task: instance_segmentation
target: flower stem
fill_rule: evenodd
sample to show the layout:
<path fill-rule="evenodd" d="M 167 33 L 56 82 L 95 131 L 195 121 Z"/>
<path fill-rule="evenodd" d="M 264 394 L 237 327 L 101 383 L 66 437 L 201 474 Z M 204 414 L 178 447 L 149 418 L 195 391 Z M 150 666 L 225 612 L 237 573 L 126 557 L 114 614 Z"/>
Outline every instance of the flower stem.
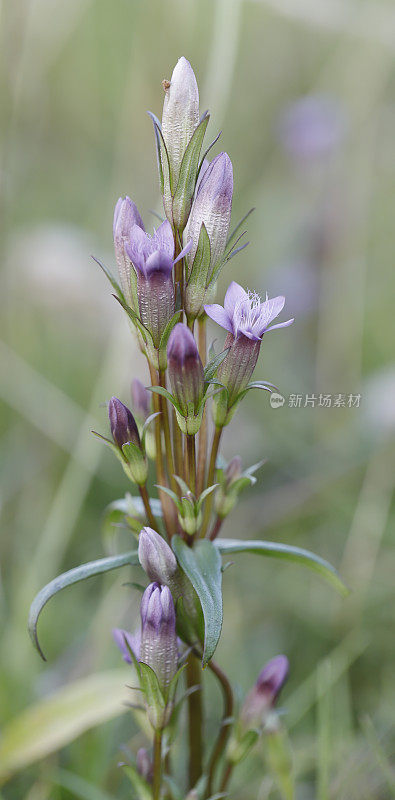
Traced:
<path fill-rule="evenodd" d="M 177 420 L 175 411 L 174 410 L 173 419 L 173 438 L 174 450 L 175 466 L 176 474 L 181 478 L 183 474 L 184 462 L 183 446 L 182 437 L 182 433 Z"/>
<path fill-rule="evenodd" d="M 222 432 L 223 428 L 218 428 L 216 427 L 214 432 L 207 481 L 207 487 L 211 486 L 214 482 L 216 463 Z M 206 501 L 202 526 L 200 533 L 200 537 L 203 538 L 206 534 L 211 515 L 213 498 L 213 494 L 210 494 Z"/>
<path fill-rule="evenodd" d="M 215 774 L 219 761 L 225 749 L 233 722 L 233 692 L 229 681 L 225 674 L 217 664 L 211 660 L 208 665 L 211 670 L 220 682 L 223 693 L 224 703 L 224 709 L 223 716 L 219 733 L 211 755 L 208 767 L 207 797 L 210 797 L 212 793 Z"/>
<path fill-rule="evenodd" d="M 235 765 L 231 762 L 229 760 L 226 764 L 222 778 L 222 780 L 220 786 L 220 792 L 224 792 L 226 789 L 230 779 L 234 766 Z"/>
<path fill-rule="evenodd" d="M 158 526 L 154 516 L 151 509 L 149 498 L 147 490 L 145 483 L 143 486 L 139 485 L 139 490 L 142 500 L 146 514 L 148 523 L 150 526 L 156 530 L 158 530 Z"/>
<path fill-rule="evenodd" d="M 156 475 L 158 484 L 166 487 L 166 477 L 163 465 L 161 427 L 161 414 L 155 418 L 155 439 L 156 461 Z M 167 494 L 158 489 L 163 512 L 163 518 L 168 538 L 171 538 L 172 522 L 172 518 L 170 505 L 171 501 Z M 149 364 L 151 383 L 153 386 L 158 385 L 156 370 Z M 154 393 L 154 412 L 161 412 L 161 410 L 159 394 Z"/>
<path fill-rule="evenodd" d="M 209 536 L 210 541 L 214 541 L 217 537 L 224 521 L 224 518 L 217 516 Z"/>
<path fill-rule="evenodd" d="M 156 730 L 154 736 L 153 761 L 153 777 L 152 794 L 153 800 L 159 800 L 160 796 L 162 775 L 162 730 Z"/>
<path fill-rule="evenodd" d="M 187 687 L 190 688 L 198 686 L 198 690 L 190 694 L 188 698 L 188 729 L 189 751 L 189 784 L 191 788 L 195 785 L 202 773 L 203 765 L 203 738 L 202 740 L 203 718 L 202 687 L 202 672 L 199 659 L 191 653 L 187 663 L 186 672 Z"/>
<path fill-rule="evenodd" d="M 193 435 L 187 434 L 186 438 L 187 450 L 187 471 L 188 477 L 187 482 L 191 490 L 194 495 L 196 494 L 196 465 L 195 442 L 195 436 Z"/>
<path fill-rule="evenodd" d="M 206 410 L 204 408 L 202 422 L 199 431 L 198 462 L 197 465 L 197 497 L 201 494 L 205 485 L 206 462 L 207 454 L 207 417 Z M 198 346 L 199 354 L 204 367 L 206 363 L 206 320 L 198 318 Z"/>
<path fill-rule="evenodd" d="M 171 438 L 169 417 L 167 401 L 165 397 L 160 397 L 160 406 L 162 411 L 164 436 L 165 442 L 165 456 L 166 458 L 168 475 L 173 491 L 178 492 L 178 485 L 174 478 L 174 466 L 172 446 Z M 166 379 L 164 371 L 159 371 L 159 385 L 166 389 Z"/>

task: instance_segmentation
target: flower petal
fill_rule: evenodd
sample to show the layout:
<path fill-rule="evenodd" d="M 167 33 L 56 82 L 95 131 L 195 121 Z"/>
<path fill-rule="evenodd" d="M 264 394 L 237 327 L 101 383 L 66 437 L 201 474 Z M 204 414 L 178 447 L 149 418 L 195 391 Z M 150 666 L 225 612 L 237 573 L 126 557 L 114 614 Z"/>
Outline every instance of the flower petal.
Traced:
<path fill-rule="evenodd" d="M 140 657 L 141 635 L 140 631 L 136 631 L 135 635 L 121 629 L 113 629 L 112 633 L 115 642 L 122 654 L 124 660 L 128 663 L 132 663 L 132 659 L 128 647 L 129 646 L 137 661 L 138 661 Z"/>
<path fill-rule="evenodd" d="M 173 261 L 174 255 L 174 241 L 172 228 L 170 222 L 166 219 L 158 228 L 155 232 L 152 238 L 155 248 L 164 251 Z"/>
<path fill-rule="evenodd" d="M 152 241 L 144 231 L 137 225 L 133 225 L 130 234 L 130 238 L 128 242 L 126 242 L 125 247 L 127 254 L 133 263 L 140 271 L 144 270 L 145 261 L 148 257 L 156 248 L 152 246 Z"/>
<path fill-rule="evenodd" d="M 282 310 L 284 306 L 285 302 L 285 296 L 277 296 L 277 297 L 269 299 L 262 303 L 261 306 L 259 316 L 259 325 L 262 333 L 264 332 L 272 320 L 276 318 Z"/>
<path fill-rule="evenodd" d="M 173 263 L 175 264 L 181 259 L 188 253 L 189 253 L 191 249 L 193 243 L 191 238 L 187 243 L 185 247 L 183 248 L 178 256 L 174 261 Z"/>
<path fill-rule="evenodd" d="M 243 300 L 248 299 L 248 295 L 244 288 L 234 281 L 232 281 L 229 286 L 226 292 L 224 302 L 224 306 L 225 310 L 230 317 L 232 317 L 234 311 L 235 305 Z"/>
<path fill-rule="evenodd" d="M 265 332 L 268 332 L 273 330 L 276 329 L 290 326 L 294 321 L 294 318 L 292 318 L 287 321 L 273 325 L 268 327 Z"/>
<path fill-rule="evenodd" d="M 173 266 L 172 258 L 162 250 L 157 250 L 147 258 L 145 265 L 144 274 L 148 279 L 153 272 L 162 273 L 166 277 L 170 276 Z"/>
<path fill-rule="evenodd" d="M 229 332 L 233 333 L 233 329 L 231 320 L 229 316 L 223 307 L 218 304 L 211 304 L 203 306 L 206 313 L 211 319 L 222 327 Z"/>

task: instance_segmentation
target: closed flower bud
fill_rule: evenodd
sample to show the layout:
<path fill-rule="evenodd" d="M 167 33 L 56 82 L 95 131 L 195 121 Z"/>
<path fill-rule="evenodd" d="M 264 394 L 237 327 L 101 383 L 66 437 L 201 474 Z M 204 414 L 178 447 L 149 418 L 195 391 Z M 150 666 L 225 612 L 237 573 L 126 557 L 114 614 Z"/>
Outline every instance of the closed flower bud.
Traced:
<path fill-rule="evenodd" d="M 148 472 L 147 460 L 141 444 L 140 438 L 135 420 L 129 409 L 116 397 L 112 397 L 109 403 L 109 416 L 111 432 L 115 443 L 121 454 L 125 472 L 131 479 L 139 485 L 143 485 L 146 481 Z"/>
<path fill-rule="evenodd" d="M 246 728 L 260 727 L 264 725 L 269 717 L 275 705 L 280 692 L 288 676 L 289 666 L 288 659 L 283 655 L 279 655 L 268 662 L 261 672 L 255 685 L 248 695 L 243 705 L 241 712 L 241 723 Z"/>
<path fill-rule="evenodd" d="M 211 253 L 211 268 L 213 269 L 223 257 L 229 232 L 233 191 L 233 172 L 232 163 L 226 152 L 222 152 L 214 158 L 205 171 L 198 187 L 185 233 L 186 240 L 192 239 L 192 248 L 187 257 L 188 267 L 192 265 L 196 253 L 201 224 L 205 224 L 210 241 Z"/>
<path fill-rule="evenodd" d="M 238 481 L 242 474 L 242 462 L 240 456 L 234 456 L 227 466 L 222 480 L 215 496 L 215 508 L 216 512 L 220 518 L 225 518 L 233 509 L 237 501 L 238 492 L 232 490 L 232 485 Z"/>
<path fill-rule="evenodd" d="M 178 565 L 174 553 L 161 535 L 149 527 L 145 527 L 140 531 L 138 553 L 140 563 L 151 581 L 157 582 L 161 584 L 171 586 L 178 572 Z"/>
<path fill-rule="evenodd" d="M 202 403 L 204 392 L 204 370 L 193 334 L 184 323 L 177 323 L 170 336 L 167 349 L 168 371 L 171 388 L 180 410 L 177 414 L 179 424 L 184 433 L 195 434 L 199 429 L 202 416 Z"/>
<path fill-rule="evenodd" d="M 140 660 L 152 668 L 156 675 L 161 689 L 166 690 L 176 673 L 178 660 L 175 610 L 171 592 L 167 586 L 161 586 L 157 583 L 153 583 L 148 586 L 143 595 L 140 608 L 142 626 Z"/>
<path fill-rule="evenodd" d="M 131 392 L 133 408 L 137 418 L 142 421 L 145 421 L 152 412 L 152 395 L 138 378 L 133 378 L 131 386 Z"/>
<path fill-rule="evenodd" d="M 162 132 L 168 153 L 174 188 L 177 184 L 182 159 L 186 148 L 199 122 L 199 93 L 195 75 L 190 63 L 182 56 L 174 68 L 170 82 L 164 82 L 165 95 L 162 118 Z"/>
<path fill-rule="evenodd" d="M 136 758 L 136 767 L 138 772 L 148 783 L 152 783 L 153 773 L 153 767 L 151 759 L 149 754 L 146 748 L 140 748 L 137 753 Z"/>
<path fill-rule="evenodd" d="M 114 248 L 122 291 L 128 304 L 136 310 L 136 276 L 131 264 L 130 259 L 125 249 L 125 244 L 128 240 L 133 226 L 136 225 L 144 231 L 144 225 L 136 205 L 128 196 L 119 199 L 115 207 L 114 215 L 113 228 Z"/>

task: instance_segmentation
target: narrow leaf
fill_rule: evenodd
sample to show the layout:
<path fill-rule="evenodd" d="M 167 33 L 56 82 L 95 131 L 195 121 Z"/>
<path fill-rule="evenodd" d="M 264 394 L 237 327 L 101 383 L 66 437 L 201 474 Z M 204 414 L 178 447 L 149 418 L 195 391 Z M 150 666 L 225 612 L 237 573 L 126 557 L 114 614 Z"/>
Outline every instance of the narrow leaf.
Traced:
<path fill-rule="evenodd" d="M 149 386 L 151 387 L 146 387 L 148 391 L 150 391 L 160 395 L 166 398 L 181 415 L 181 410 L 179 405 L 176 400 L 173 396 L 168 390 L 163 387 L 159 386 Z"/>
<path fill-rule="evenodd" d="M 348 588 L 344 584 L 337 571 L 331 564 L 317 555 L 307 550 L 286 544 L 267 541 L 255 540 L 247 540 L 219 539 L 214 541 L 214 546 L 218 548 L 219 552 L 226 554 L 231 553 L 244 552 L 248 552 L 264 556 L 272 557 L 298 563 L 318 573 L 342 595 L 346 597 L 349 593 Z"/>
<path fill-rule="evenodd" d="M 104 273 L 115 291 L 120 299 L 124 302 L 126 302 L 122 291 L 120 286 L 116 280 L 113 276 L 111 272 L 99 259 L 92 255 L 92 259 L 97 263 Z"/>
<path fill-rule="evenodd" d="M 115 295 L 113 295 L 120 304 L 125 311 L 132 322 L 138 329 L 143 337 L 144 343 L 147 343 L 147 339 L 151 339 L 152 345 L 153 345 L 152 337 L 150 331 L 145 327 L 136 313 L 130 306 L 120 298 Z"/>
<path fill-rule="evenodd" d="M 177 535 L 172 537 L 172 546 L 180 566 L 190 580 L 199 598 L 203 612 L 205 628 L 203 662 L 204 667 L 212 657 L 216 648 L 221 634 L 223 613 L 222 608 L 222 593 L 221 588 L 222 582 L 221 561 L 218 550 L 209 540 L 200 540 L 192 549 Z"/>
<path fill-rule="evenodd" d="M 175 216 L 181 218 L 185 216 L 185 212 L 192 200 L 195 187 L 201 147 L 209 119 L 209 115 L 207 111 L 203 116 L 199 124 L 189 142 L 184 154 L 182 161 L 176 190 L 175 190 L 173 202 L 173 212 Z"/>
<path fill-rule="evenodd" d="M 208 272 L 211 260 L 211 246 L 209 236 L 204 222 L 203 222 L 200 229 L 198 243 L 191 271 L 187 281 L 188 288 L 193 285 L 197 290 L 204 291 L 206 285 Z"/>
<path fill-rule="evenodd" d="M 138 800 L 152 800 L 152 789 L 145 779 L 142 777 L 134 766 L 130 764 L 122 764 L 123 769 L 133 787 L 133 788 L 137 795 Z"/>
<path fill-rule="evenodd" d="M 213 358 L 207 365 L 204 370 L 204 377 L 205 381 L 210 382 L 214 377 L 220 364 L 224 361 L 228 353 L 230 348 L 227 348 Z"/>
<path fill-rule="evenodd" d="M 57 593 L 68 586 L 86 579 L 87 578 L 119 568 L 126 565 L 139 565 L 137 549 L 123 554 L 108 557 L 83 564 L 68 571 L 58 576 L 40 590 L 33 601 L 30 608 L 28 624 L 28 628 L 32 641 L 42 658 L 46 660 L 38 640 L 37 631 L 37 624 L 40 613 L 48 601 Z"/>
<path fill-rule="evenodd" d="M 255 209 L 256 208 L 251 208 L 242 218 L 237 224 L 230 234 L 227 241 L 226 245 L 227 249 L 234 241 L 236 237 L 238 232 L 244 223 Z"/>

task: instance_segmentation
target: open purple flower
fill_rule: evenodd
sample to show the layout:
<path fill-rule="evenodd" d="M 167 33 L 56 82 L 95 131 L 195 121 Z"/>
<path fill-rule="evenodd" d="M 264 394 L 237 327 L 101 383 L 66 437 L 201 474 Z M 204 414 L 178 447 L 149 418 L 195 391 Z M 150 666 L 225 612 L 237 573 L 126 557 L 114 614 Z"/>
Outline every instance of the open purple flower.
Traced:
<path fill-rule="evenodd" d="M 174 264 L 184 256 L 191 248 L 190 242 L 174 260 L 174 241 L 172 228 L 169 222 L 165 220 L 154 233 L 151 237 L 137 225 L 132 226 L 129 240 L 124 247 L 136 270 L 137 278 L 137 293 L 141 320 L 150 332 L 152 336 L 155 348 L 159 348 L 161 338 L 166 326 L 174 314 L 175 310 L 175 297 L 173 277 L 172 272 Z"/>
<path fill-rule="evenodd" d="M 269 325 L 281 312 L 285 303 L 285 299 L 282 295 L 271 299 L 266 295 L 266 300 L 262 302 L 258 294 L 244 290 L 239 284 L 233 281 L 225 294 L 224 307 L 217 304 L 205 305 L 206 314 L 235 337 L 241 334 L 254 341 L 260 341 L 264 333 L 268 331 L 289 326 L 294 322 L 293 318 L 275 325 Z"/>
<path fill-rule="evenodd" d="M 267 298 L 263 303 L 257 294 L 245 291 L 238 283 L 232 281 L 225 295 L 224 307 L 217 304 L 205 305 L 207 315 L 229 332 L 224 345 L 229 349 L 227 356 L 219 367 L 217 374 L 218 381 L 227 388 L 227 396 L 221 391 L 214 399 L 213 407 L 215 424 L 220 428 L 230 421 L 230 410 L 235 408 L 240 395 L 247 387 L 257 362 L 263 335 L 270 330 L 289 326 L 295 320 L 291 319 L 284 322 L 271 325 L 284 307 L 285 299 L 282 295 L 272 299 Z"/>

